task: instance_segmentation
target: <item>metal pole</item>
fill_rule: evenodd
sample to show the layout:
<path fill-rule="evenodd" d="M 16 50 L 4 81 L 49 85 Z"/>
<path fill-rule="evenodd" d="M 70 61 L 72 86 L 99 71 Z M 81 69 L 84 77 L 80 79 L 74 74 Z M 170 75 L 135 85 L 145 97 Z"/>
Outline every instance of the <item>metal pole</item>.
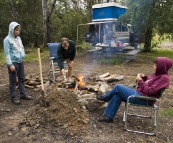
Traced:
<path fill-rule="evenodd" d="M 76 44 L 76 48 L 78 44 L 78 26 L 80 25 L 77 25 L 77 35 Z M 76 50 L 76 55 L 77 53 L 77 48 Z"/>
<path fill-rule="evenodd" d="M 99 25 L 99 44 L 100 42 L 100 23 Z"/>

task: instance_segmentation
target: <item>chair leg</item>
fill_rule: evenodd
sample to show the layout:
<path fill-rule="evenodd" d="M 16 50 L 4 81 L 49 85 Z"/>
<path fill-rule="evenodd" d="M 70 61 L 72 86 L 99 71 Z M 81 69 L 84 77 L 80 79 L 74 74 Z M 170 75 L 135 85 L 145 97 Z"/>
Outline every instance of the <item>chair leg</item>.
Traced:
<path fill-rule="evenodd" d="M 128 100 L 126 104 L 125 102 L 125 107 L 124 111 L 123 120 L 125 123 L 125 130 L 129 131 L 130 132 L 138 133 L 142 134 L 151 135 L 151 136 L 155 135 L 156 131 L 156 127 L 154 131 L 154 132 L 149 133 L 151 132 L 144 132 L 136 130 L 131 130 L 127 128 L 127 118 L 128 114 L 129 116 L 133 115 L 131 116 L 145 117 L 145 118 L 150 116 L 137 115 L 135 114 L 129 114 L 128 111 L 128 105 L 129 107 Z M 156 110 L 154 107 L 154 125 L 158 125 L 157 124 L 157 117 Z M 153 126 L 155 127 L 157 126 Z"/>
<path fill-rule="evenodd" d="M 126 101 L 125 105 L 124 116 L 125 116 L 123 120 L 125 121 L 125 130 L 129 130 L 127 128 L 127 117 L 128 107 L 128 103 Z"/>
<path fill-rule="evenodd" d="M 127 103 L 125 101 L 125 106 L 124 110 L 123 119 L 124 123 L 126 120 L 126 109 Z"/>
<path fill-rule="evenodd" d="M 54 65 L 53 60 L 51 60 L 52 70 L 53 76 L 53 80 L 55 80 L 55 76 Z"/>

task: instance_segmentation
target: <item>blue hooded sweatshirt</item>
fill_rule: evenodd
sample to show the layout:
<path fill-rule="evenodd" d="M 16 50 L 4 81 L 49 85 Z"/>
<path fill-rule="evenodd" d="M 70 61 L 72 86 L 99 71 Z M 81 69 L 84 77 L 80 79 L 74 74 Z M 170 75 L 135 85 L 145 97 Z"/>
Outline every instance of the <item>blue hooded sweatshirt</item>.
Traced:
<path fill-rule="evenodd" d="M 6 62 L 9 67 L 13 65 L 13 62 L 21 63 L 23 60 L 25 56 L 25 53 L 23 45 L 20 37 L 18 36 L 15 37 L 14 34 L 14 30 L 16 26 L 21 26 L 16 22 L 11 22 L 9 26 L 9 30 L 8 35 L 4 40 L 4 54 L 6 58 Z"/>

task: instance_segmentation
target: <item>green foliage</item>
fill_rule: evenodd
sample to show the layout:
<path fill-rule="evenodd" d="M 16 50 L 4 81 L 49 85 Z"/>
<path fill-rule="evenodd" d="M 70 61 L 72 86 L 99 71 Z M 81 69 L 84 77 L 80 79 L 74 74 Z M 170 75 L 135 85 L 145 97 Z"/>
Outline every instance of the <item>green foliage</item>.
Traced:
<path fill-rule="evenodd" d="M 152 48 L 158 45 L 158 43 L 156 43 L 152 44 L 151 41 L 154 34 L 153 35 L 153 30 L 156 30 L 159 35 L 161 36 L 165 33 L 169 34 L 170 37 L 172 37 L 173 29 L 170 23 L 172 23 L 173 21 L 172 16 L 173 18 L 173 7 L 172 9 L 173 1 L 171 0 L 165 0 L 167 1 L 159 0 L 150 0 L 152 1 L 146 0 L 141 1 L 137 0 L 128 0 L 127 3 L 128 10 L 127 11 L 121 18 L 122 19 L 120 20 L 125 22 L 126 20 L 130 21 L 131 24 L 134 25 L 134 32 L 137 33 L 144 33 L 145 35 L 145 40 L 144 49 L 142 49 L 146 52 L 150 52 Z"/>
<path fill-rule="evenodd" d="M 172 37 L 173 29 L 170 23 L 173 23 L 173 7 L 172 9 L 173 1 L 171 0 L 167 0 L 164 4 L 162 0 L 145 0 L 141 1 L 137 0 L 126 0 L 127 4 L 128 10 L 125 15 L 122 16 L 122 21 L 128 23 L 127 21 L 134 25 L 134 29 L 139 33 L 146 33 L 148 27 L 154 28 L 154 32 L 151 36 L 151 39 L 157 32 L 161 37 L 166 31 L 171 39 Z M 103 2 L 103 0 L 73 0 L 69 1 L 63 0 L 58 0 L 56 4 L 52 14 L 50 18 L 50 42 L 59 42 L 62 37 L 67 37 L 71 39 L 76 43 L 77 35 L 77 25 L 86 23 L 91 21 L 92 11 L 92 7 L 94 4 Z M 39 36 L 40 44 L 43 43 L 43 22 L 42 3 L 41 1 L 29 0 L 14 0 L 16 12 L 20 23 L 22 27 L 21 33 L 21 37 L 24 45 L 30 47 L 34 44 L 36 40 L 35 37 L 35 33 L 38 32 Z M 2 41 L 7 36 L 9 23 L 14 20 L 12 13 L 12 7 L 10 1 L 4 0 L 5 1 L 0 1 L 0 5 L 1 9 L 0 13 L 1 17 L 0 26 L 0 40 Z M 78 37 L 78 43 L 82 43 L 82 38 L 84 34 L 88 30 L 89 26 L 79 26 Z M 150 41 L 148 43 L 150 49 L 158 44 L 154 43 L 151 47 Z M 50 8 L 52 1 L 48 0 L 48 8 Z M 151 9 L 153 14 L 150 20 L 149 19 L 151 15 Z M 85 6 L 81 8 L 81 2 Z M 2 47 L 3 43 L 1 41 L 0 46 Z M 152 4 L 154 1 L 154 7 Z M 125 20 L 123 21 L 123 17 Z"/>

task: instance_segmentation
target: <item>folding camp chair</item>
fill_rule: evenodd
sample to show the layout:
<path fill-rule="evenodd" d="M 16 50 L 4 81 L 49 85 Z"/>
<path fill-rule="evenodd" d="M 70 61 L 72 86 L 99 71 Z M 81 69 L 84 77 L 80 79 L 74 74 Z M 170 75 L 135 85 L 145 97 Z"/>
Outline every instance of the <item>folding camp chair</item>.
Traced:
<path fill-rule="evenodd" d="M 49 75 L 51 71 L 53 74 L 53 80 L 55 80 L 55 73 L 59 73 L 60 72 L 59 69 L 55 69 L 55 67 L 58 67 L 57 55 L 57 51 L 58 49 L 59 43 L 49 43 L 47 44 L 49 49 L 50 55 L 50 66 Z M 64 67 L 67 67 L 67 64 L 65 60 L 64 63 Z"/>
<path fill-rule="evenodd" d="M 138 96 L 133 95 L 129 96 L 126 103 L 125 102 L 125 106 L 123 120 L 125 123 L 125 130 L 136 133 L 138 133 L 150 135 L 156 135 L 157 130 L 158 118 L 158 113 L 160 106 L 160 99 L 155 98 L 151 97 L 143 96 Z M 154 124 L 154 131 L 152 132 L 148 132 L 136 130 L 130 129 L 127 128 L 127 120 L 128 122 L 127 118 L 128 114 L 130 116 L 135 116 L 143 118 L 149 118 L 151 119 L 153 114 L 154 118 L 154 122 L 153 120 Z M 135 113 L 129 113 L 128 111 L 130 104 L 131 106 L 146 107 L 152 109 L 151 112 L 150 116 L 143 115 Z M 136 98 L 149 101 L 156 101 L 154 105 L 148 105 L 150 104 L 146 105 L 134 104 L 129 102 L 130 98 Z M 165 89 L 161 89 L 160 92 L 160 97 L 161 97 L 164 90 Z"/>

